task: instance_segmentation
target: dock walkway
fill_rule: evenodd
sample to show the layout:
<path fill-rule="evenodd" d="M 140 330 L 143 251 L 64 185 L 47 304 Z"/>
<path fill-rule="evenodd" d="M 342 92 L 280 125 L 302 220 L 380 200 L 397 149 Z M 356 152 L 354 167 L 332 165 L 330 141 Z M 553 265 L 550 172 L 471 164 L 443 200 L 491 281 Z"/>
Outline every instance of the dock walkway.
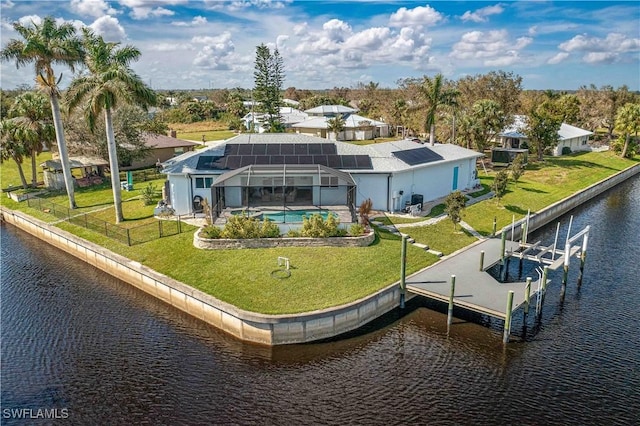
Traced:
<path fill-rule="evenodd" d="M 492 238 L 484 240 L 448 257 L 433 265 L 406 278 L 407 291 L 448 303 L 451 286 L 451 275 L 456 275 L 454 305 L 502 319 L 506 318 L 507 300 L 509 290 L 514 290 L 513 311 L 525 303 L 525 292 L 526 282 L 500 283 L 485 271 L 500 260 L 501 239 Z M 505 246 L 506 252 L 515 251 L 519 246 L 518 242 L 506 241 Z M 537 292 L 537 276 L 532 278 L 530 293 L 531 297 Z M 480 261 L 481 251 L 485 252 L 483 271 L 480 271 Z"/>

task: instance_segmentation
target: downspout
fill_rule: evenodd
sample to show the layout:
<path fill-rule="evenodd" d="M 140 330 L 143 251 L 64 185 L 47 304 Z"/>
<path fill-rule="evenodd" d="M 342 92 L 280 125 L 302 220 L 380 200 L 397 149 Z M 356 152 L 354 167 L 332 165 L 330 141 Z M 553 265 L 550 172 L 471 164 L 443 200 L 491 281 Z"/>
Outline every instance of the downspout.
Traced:
<path fill-rule="evenodd" d="M 390 172 L 387 179 L 387 211 L 389 212 L 393 211 L 390 208 L 391 190 L 391 183 L 392 175 Z"/>
<path fill-rule="evenodd" d="M 189 199 L 188 203 L 189 209 L 189 214 L 191 214 L 195 216 L 195 212 L 193 210 L 193 183 L 191 174 L 187 174 L 187 176 L 189 180 Z"/>

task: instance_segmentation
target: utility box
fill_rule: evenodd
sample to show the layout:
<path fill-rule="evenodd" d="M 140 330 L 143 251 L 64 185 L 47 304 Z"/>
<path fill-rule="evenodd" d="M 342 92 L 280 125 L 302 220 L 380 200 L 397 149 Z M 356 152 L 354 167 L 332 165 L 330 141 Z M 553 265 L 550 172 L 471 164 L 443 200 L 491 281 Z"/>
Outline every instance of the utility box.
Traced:
<path fill-rule="evenodd" d="M 423 202 L 423 198 L 424 198 L 422 194 L 412 194 L 411 197 L 411 205 L 413 205 L 420 204 L 422 207 Z"/>

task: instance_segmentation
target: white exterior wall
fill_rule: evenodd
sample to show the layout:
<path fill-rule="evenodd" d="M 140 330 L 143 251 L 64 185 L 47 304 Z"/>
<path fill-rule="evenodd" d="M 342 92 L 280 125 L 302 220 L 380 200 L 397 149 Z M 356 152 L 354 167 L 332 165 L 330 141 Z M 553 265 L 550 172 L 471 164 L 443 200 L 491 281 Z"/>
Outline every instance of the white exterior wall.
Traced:
<path fill-rule="evenodd" d="M 567 139 L 558 143 L 553 152 L 553 156 L 558 156 L 562 155 L 562 149 L 566 146 L 570 148 L 572 152 L 581 151 L 591 151 L 591 147 L 588 143 L 589 136 L 584 136 L 580 137 Z"/>
<path fill-rule="evenodd" d="M 387 200 L 387 183 L 389 174 L 359 174 L 352 172 L 351 174 L 356 184 L 356 199 L 355 203 L 357 208 L 365 199 L 370 198 L 373 203 L 373 209 L 378 210 L 386 211 L 388 207 Z"/>
<path fill-rule="evenodd" d="M 347 197 L 347 186 L 340 186 L 336 188 L 332 187 L 320 187 L 318 192 L 320 197 L 319 199 L 314 198 L 314 204 L 325 205 L 342 205 L 346 203 Z"/>
<path fill-rule="evenodd" d="M 475 167 L 475 158 L 472 158 L 414 169 L 402 172 L 394 173 L 391 179 L 391 188 L 387 194 L 387 174 L 376 174 L 362 175 L 352 172 L 353 177 L 358 187 L 357 190 L 356 205 L 360 204 L 365 198 L 371 198 L 373 202 L 373 209 L 387 211 L 387 197 L 389 197 L 389 209 L 395 212 L 405 207 L 405 202 L 410 201 L 412 194 L 422 194 L 425 203 L 447 195 L 452 192 L 453 188 L 454 167 L 458 166 L 458 175 L 457 190 L 472 189 L 478 182 L 474 175 Z M 400 191 L 404 194 L 394 200 L 394 195 Z"/>
<path fill-rule="evenodd" d="M 172 175 L 168 177 L 169 182 L 171 205 L 177 215 L 184 215 L 192 213 L 192 199 L 190 194 L 191 178 L 187 175 Z"/>

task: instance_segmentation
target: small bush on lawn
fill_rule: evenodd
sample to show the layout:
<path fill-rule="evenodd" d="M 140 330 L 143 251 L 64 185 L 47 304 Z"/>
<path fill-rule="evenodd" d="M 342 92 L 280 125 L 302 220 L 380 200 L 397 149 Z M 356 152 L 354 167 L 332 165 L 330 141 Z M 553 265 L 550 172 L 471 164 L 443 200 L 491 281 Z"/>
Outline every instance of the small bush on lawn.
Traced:
<path fill-rule="evenodd" d="M 290 229 L 287 233 L 286 235 L 289 237 L 296 238 L 294 237 L 299 237 L 301 236 L 300 231 L 292 229 Z"/>
<path fill-rule="evenodd" d="M 359 236 L 363 234 L 365 230 L 363 225 L 359 224 L 353 224 L 352 226 L 351 224 L 350 230 L 349 232 L 351 236 Z"/>
<path fill-rule="evenodd" d="M 154 199 L 158 197 L 160 195 L 159 192 L 154 184 L 150 183 L 141 191 L 142 198 L 145 206 L 146 205 L 151 205 L 155 203 Z"/>
<path fill-rule="evenodd" d="M 340 236 L 339 222 L 335 216 L 330 214 L 325 221 L 320 214 L 314 214 L 309 218 L 303 216 L 303 223 L 301 231 L 301 236 L 315 238 L 325 238 L 329 237 Z"/>

